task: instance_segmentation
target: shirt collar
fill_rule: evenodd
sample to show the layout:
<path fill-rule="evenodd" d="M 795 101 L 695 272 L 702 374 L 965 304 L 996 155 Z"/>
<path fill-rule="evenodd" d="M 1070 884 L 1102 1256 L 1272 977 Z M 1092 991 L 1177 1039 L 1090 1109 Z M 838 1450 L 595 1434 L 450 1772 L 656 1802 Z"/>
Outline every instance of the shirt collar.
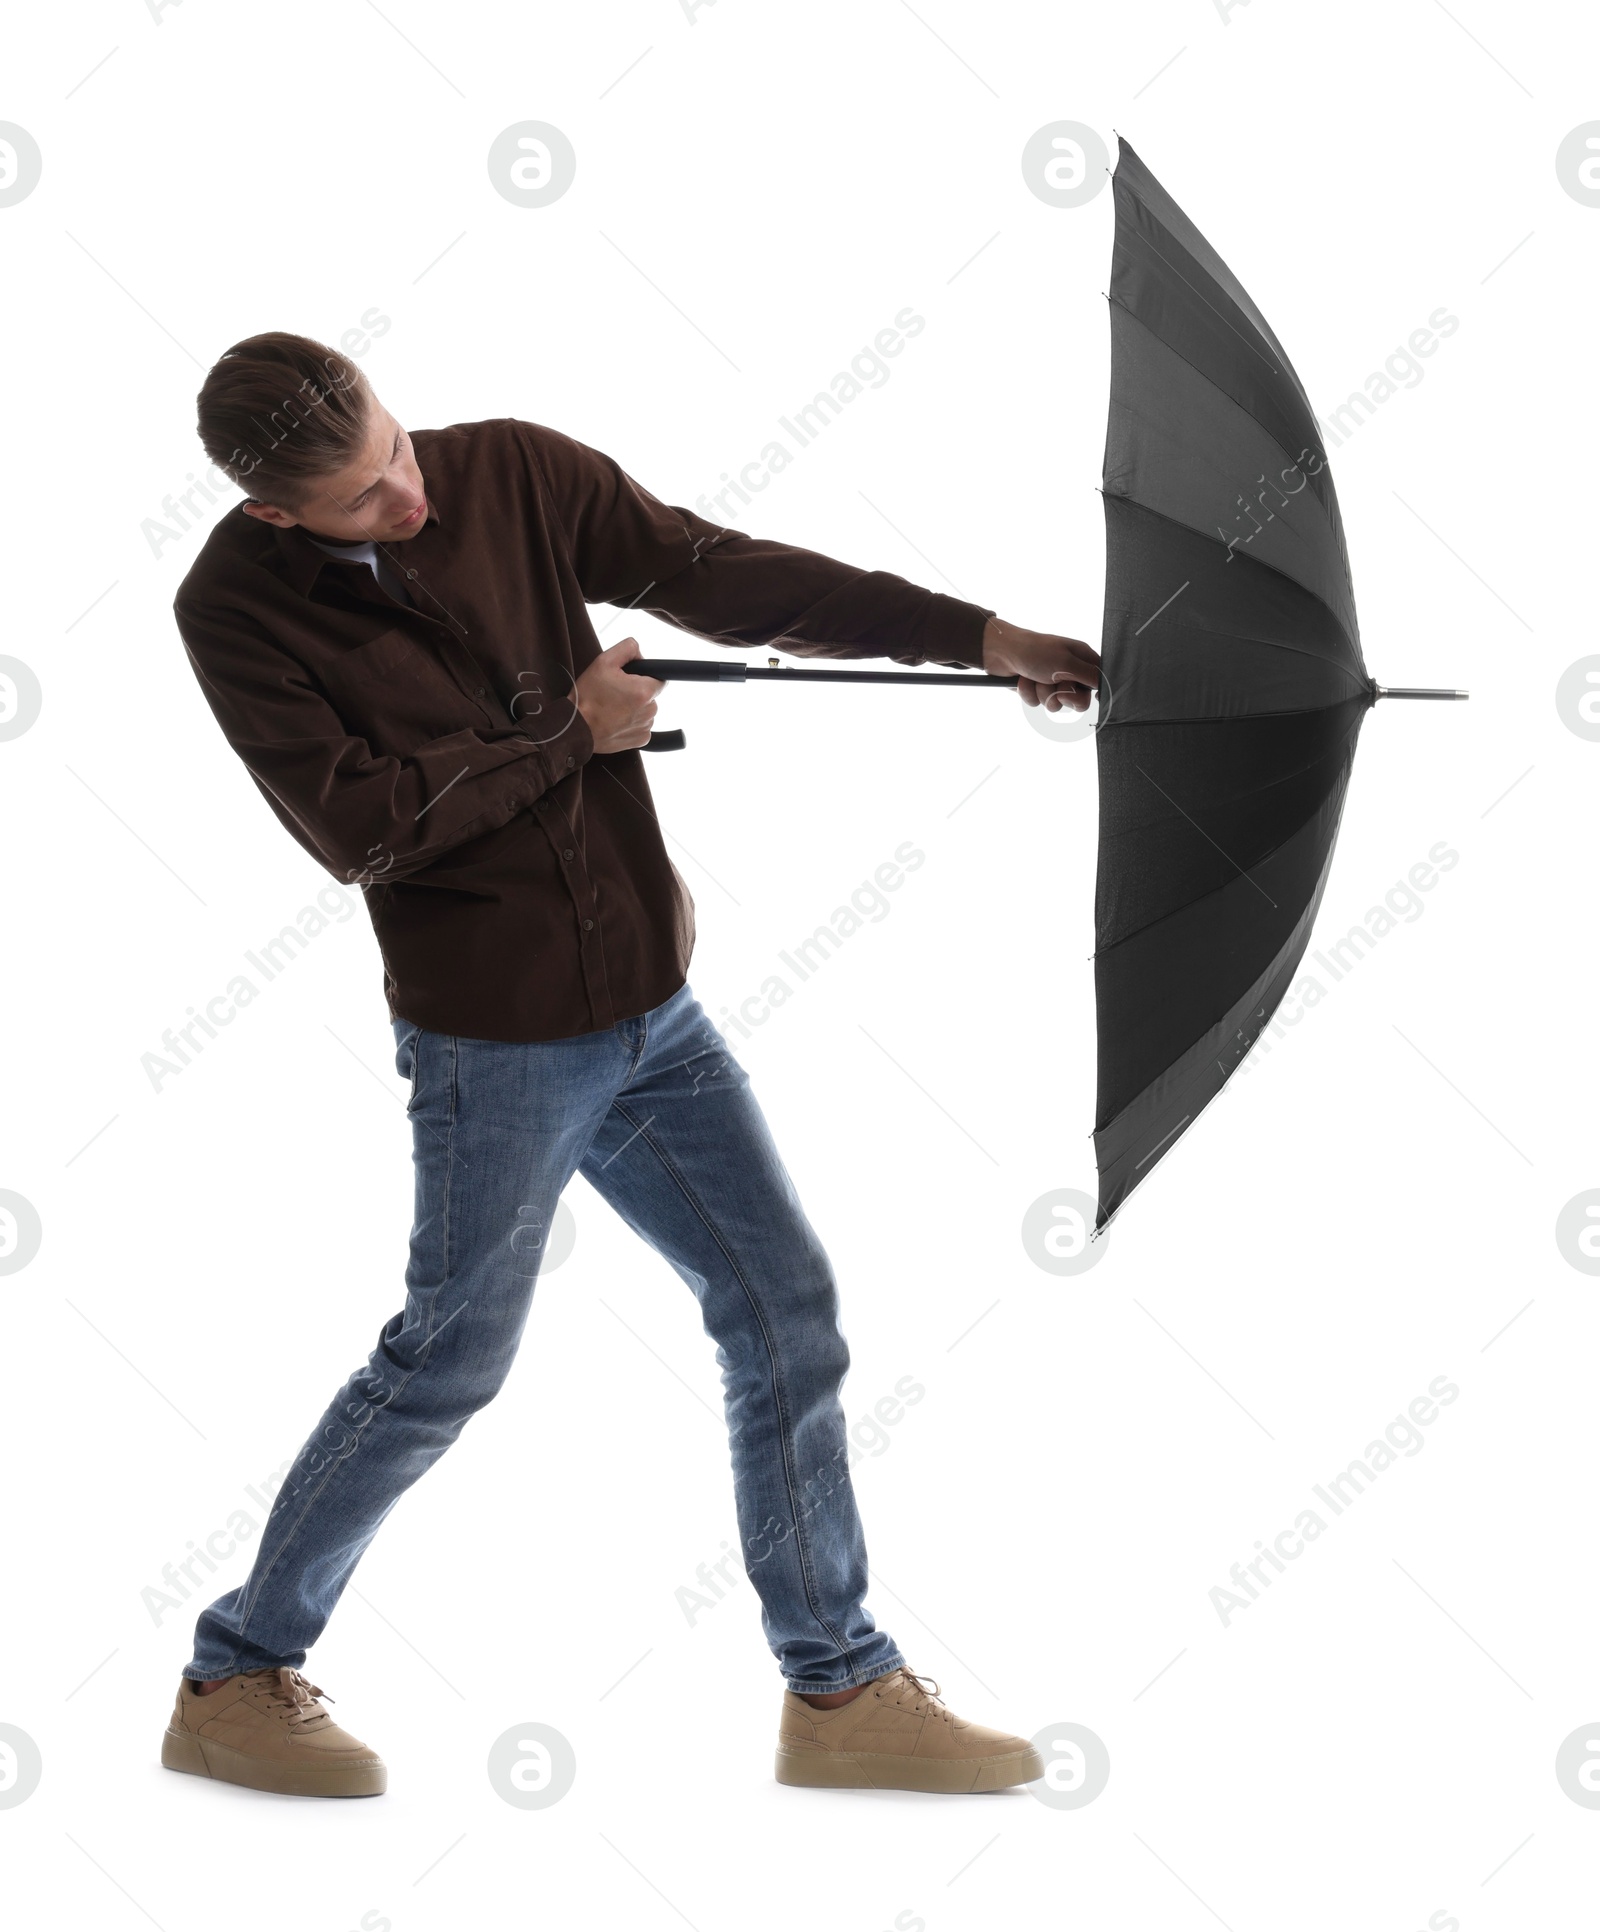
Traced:
<path fill-rule="evenodd" d="M 308 595 L 323 567 L 339 560 L 320 547 L 299 525 L 287 529 L 272 526 L 287 581 L 300 595 Z M 431 491 L 424 491 L 428 507 L 423 528 L 440 523 L 436 502 Z"/>

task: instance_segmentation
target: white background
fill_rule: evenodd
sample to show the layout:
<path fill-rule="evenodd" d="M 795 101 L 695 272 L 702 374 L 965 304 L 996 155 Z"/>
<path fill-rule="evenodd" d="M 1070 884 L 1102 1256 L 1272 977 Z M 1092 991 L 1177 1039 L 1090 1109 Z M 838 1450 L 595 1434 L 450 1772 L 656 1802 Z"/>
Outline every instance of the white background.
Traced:
<path fill-rule="evenodd" d="M 40 721 L 0 749 L 10 913 L 1 1183 L 39 1209 L 43 1248 L 0 1286 L 7 1373 L 0 1717 L 39 1745 L 43 1781 L 0 1825 L 18 1919 L 97 1928 L 618 1925 L 671 1928 L 1093 1925 L 1418 1930 L 1578 1923 L 1600 1823 L 1556 1782 L 1557 1745 L 1598 1716 L 1592 1387 L 1600 1284 L 1562 1259 L 1555 1217 L 1600 1178 L 1592 1125 L 1593 745 L 1562 724 L 1555 680 L 1592 642 L 1594 210 L 1561 191 L 1556 145 L 1596 113 L 1594 34 L 1574 9 L 1177 0 L 1116 8 L 889 0 L 538 7 L 95 2 L 11 18 L 0 112 L 40 143 L 40 187 L 4 210 L 6 640 L 43 682 Z M 908 304 L 927 328 L 737 522 L 1098 642 L 1111 193 L 1064 211 L 1030 193 L 1019 160 L 1034 130 L 1062 118 L 1125 132 L 1272 320 L 1324 416 L 1442 305 L 1461 327 L 1334 455 L 1370 666 L 1381 682 L 1470 686 L 1468 706 L 1379 706 L 1367 723 L 1317 941 L 1339 936 L 1442 839 L 1461 856 L 1425 902 L 1222 1096 L 1123 1212 L 1092 1272 L 1057 1278 L 1023 1251 L 1021 1217 L 1050 1188 L 1092 1188 L 1094 746 L 1047 741 L 1009 695 L 672 688 L 661 709 L 691 748 L 648 769 L 701 923 L 691 984 L 715 1018 L 909 838 L 928 855 L 891 904 L 739 1050 L 843 1285 L 853 1421 L 909 1374 L 927 1391 L 856 1471 L 881 1621 L 964 1714 L 1029 1734 L 1070 1720 L 1105 1741 L 1112 1778 L 1095 1803 L 785 1791 L 770 1779 L 779 1687 L 747 1584 L 690 1625 L 674 1594 L 736 1537 L 712 1351 L 679 1280 L 576 1182 L 576 1251 L 545 1280 L 511 1385 L 385 1526 L 309 1667 L 391 1766 L 386 1798 L 346 1805 L 265 1797 L 162 1772 L 156 1753 L 197 1607 L 247 1574 L 250 1544 L 159 1625 L 141 1595 L 281 1466 L 399 1301 L 412 1186 L 402 1094 L 365 913 L 333 926 L 191 1067 L 153 1092 L 140 1059 L 330 882 L 275 822 L 217 730 L 180 649 L 169 605 L 204 528 L 154 553 L 142 526 L 200 465 L 192 398 L 227 343 L 272 326 L 334 339 L 372 307 L 391 321 L 362 364 L 386 404 L 412 428 L 517 413 L 594 443 L 670 503 L 713 490 Z M 1441 1374 L 1461 1390 L 1424 1440 L 1226 1627 L 1208 1595 Z M 554 122 L 576 146 L 576 185 L 547 209 L 513 207 L 487 177 L 490 141 L 524 119 Z M 578 1782 L 552 1809 L 512 1809 L 485 1776 L 490 1743 L 534 1720 L 573 1742 Z M 686 648 L 665 626 L 597 611 L 605 635 Z"/>

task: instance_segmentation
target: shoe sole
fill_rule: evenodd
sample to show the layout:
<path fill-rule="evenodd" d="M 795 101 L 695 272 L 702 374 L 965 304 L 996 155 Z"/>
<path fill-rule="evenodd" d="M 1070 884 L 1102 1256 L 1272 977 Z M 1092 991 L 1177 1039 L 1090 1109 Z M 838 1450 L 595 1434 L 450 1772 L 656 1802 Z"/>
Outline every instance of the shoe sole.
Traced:
<path fill-rule="evenodd" d="M 780 1784 L 818 1788 L 893 1789 L 940 1793 L 966 1793 L 999 1790 L 1043 1778 L 1046 1766 L 1036 1749 L 996 1757 L 948 1760 L 906 1758 L 889 1754 L 789 1751 L 780 1746 L 775 1757 L 775 1777 Z"/>
<path fill-rule="evenodd" d="M 386 1790 L 386 1767 L 379 1761 L 361 1764 L 299 1765 L 253 1757 L 225 1744 L 168 1729 L 162 1741 L 161 1762 L 165 1768 L 281 1795 L 333 1797 L 360 1797 L 384 1794 Z"/>

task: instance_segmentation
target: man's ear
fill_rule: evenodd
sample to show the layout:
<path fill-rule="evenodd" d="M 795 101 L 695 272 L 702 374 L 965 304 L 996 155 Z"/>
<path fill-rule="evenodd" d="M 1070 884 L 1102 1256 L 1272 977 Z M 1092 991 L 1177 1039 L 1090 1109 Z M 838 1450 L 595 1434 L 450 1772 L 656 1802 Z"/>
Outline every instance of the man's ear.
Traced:
<path fill-rule="evenodd" d="M 279 507 L 253 498 L 246 498 L 241 506 L 246 514 L 280 528 L 297 528 L 299 520 Z"/>

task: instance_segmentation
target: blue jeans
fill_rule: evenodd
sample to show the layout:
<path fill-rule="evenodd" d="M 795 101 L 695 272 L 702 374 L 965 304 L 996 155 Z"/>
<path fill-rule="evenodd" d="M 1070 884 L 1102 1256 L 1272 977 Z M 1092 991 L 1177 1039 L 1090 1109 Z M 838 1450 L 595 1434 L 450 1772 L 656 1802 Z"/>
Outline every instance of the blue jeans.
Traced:
<path fill-rule="evenodd" d="M 516 1044 L 448 1036 L 396 1021 L 397 1069 L 410 1081 L 416 1194 L 404 1309 L 385 1324 L 368 1362 L 348 1379 L 295 1461 L 272 1507 L 249 1579 L 202 1613 L 186 1677 L 215 1680 L 245 1670 L 303 1663 L 385 1515 L 502 1387 L 526 1324 L 547 1232 L 563 1189 L 578 1171 L 692 1288 L 721 1366 L 744 1567 L 762 1603 L 763 1628 L 790 1689 L 822 1693 L 867 1682 L 904 1661 L 862 1605 L 868 1575 L 839 1391 L 848 1363 L 831 1266 L 801 1206 L 743 1070 L 686 985 L 655 1009 L 603 1031 L 551 1042 Z"/>

